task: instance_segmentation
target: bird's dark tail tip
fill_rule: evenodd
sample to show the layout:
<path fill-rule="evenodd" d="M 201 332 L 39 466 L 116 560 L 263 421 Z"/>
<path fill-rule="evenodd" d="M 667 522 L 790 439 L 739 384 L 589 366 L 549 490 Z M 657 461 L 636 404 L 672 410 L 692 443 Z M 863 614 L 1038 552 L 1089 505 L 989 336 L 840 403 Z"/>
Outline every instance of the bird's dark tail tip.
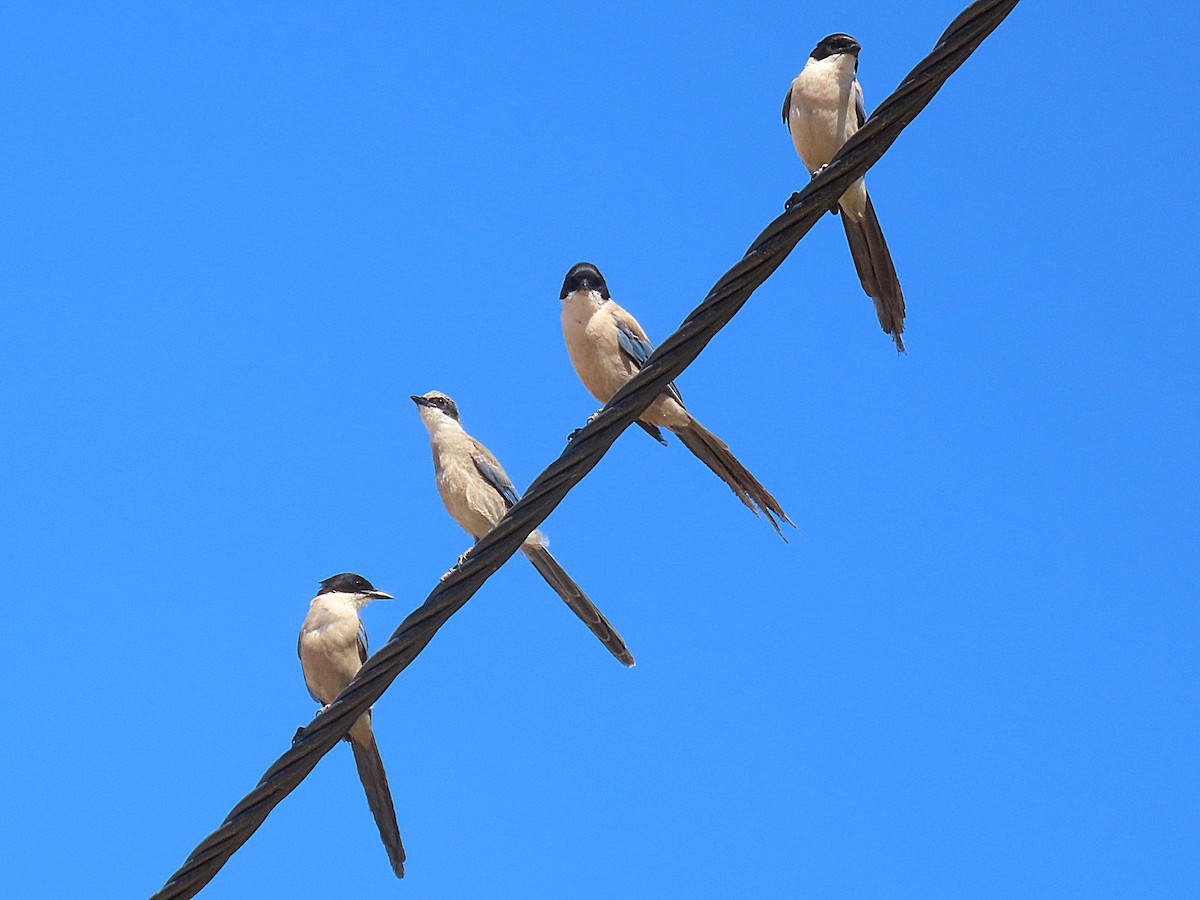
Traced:
<path fill-rule="evenodd" d="M 406 855 L 398 828 L 392 799 L 385 772 L 373 734 L 369 733 L 350 740 L 355 760 L 368 802 L 395 875 L 403 879 Z"/>
<path fill-rule="evenodd" d="M 782 539 L 787 542 L 780 526 L 780 521 L 796 527 L 774 497 L 737 459 L 729 449 L 727 445 L 693 418 L 688 428 L 671 429 L 691 451 L 728 485 L 738 499 L 753 512 L 766 518 Z"/>
<path fill-rule="evenodd" d="M 521 550 L 541 575 L 567 605 L 619 662 L 628 667 L 633 667 L 635 662 L 622 637 L 598 608 L 544 546 L 526 546 Z"/>
<path fill-rule="evenodd" d="M 884 332 L 892 336 L 899 354 L 906 353 L 901 335 L 904 329 L 906 311 L 904 297 L 889 250 L 872 203 L 868 194 L 864 218 L 856 222 L 847 214 L 842 214 L 843 224 L 853 260 L 864 291 L 873 300 L 879 323 Z"/>

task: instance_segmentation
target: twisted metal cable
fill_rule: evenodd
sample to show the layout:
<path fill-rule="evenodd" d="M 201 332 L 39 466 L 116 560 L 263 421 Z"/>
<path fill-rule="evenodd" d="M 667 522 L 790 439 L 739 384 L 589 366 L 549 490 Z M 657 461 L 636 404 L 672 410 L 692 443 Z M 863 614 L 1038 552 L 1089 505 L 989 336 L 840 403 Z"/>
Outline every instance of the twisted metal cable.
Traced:
<path fill-rule="evenodd" d="M 204 839 L 152 900 L 179 900 L 196 895 L 261 824 L 273 808 L 292 791 L 432 639 L 434 635 L 518 549 L 524 540 L 602 458 L 620 434 L 642 414 L 665 387 L 682 373 L 842 194 L 876 162 L 949 78 L 1016 5 L 1018 0 L 978 0 L 961 13 L 944 32 L 932 52 L 920 62 L 815 178 L 789 201 L 787 210 L 765 228 L 740 261 L 724 274 L 683 324 L 656 349 L 645 365 L 571 441 L 559 458 L 541 473 L 509 513 L 472 547 L 458 566 L 373 654 L 336 700 L 297 735 L 292 747 L 270 767 L 253 790 L 233 808 L 219 828 Z"/>

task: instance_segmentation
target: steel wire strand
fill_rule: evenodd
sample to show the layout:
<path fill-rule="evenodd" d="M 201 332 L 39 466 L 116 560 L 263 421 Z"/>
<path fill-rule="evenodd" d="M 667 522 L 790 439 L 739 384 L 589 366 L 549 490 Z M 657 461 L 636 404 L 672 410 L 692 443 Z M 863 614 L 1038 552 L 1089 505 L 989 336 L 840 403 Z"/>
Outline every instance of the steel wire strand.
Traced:
<path fill-rule="evenodd" d="M 397 629 L 371 657 L 335 701 L 298 734 L 291 748 L 269 767 L 255 788 L 233 808 L 219 828 L 204 839 L 151 900 L 178 900 L 196 895 L 265 819 L 272 809 L 306 777 L 322 756 L 342 738 L 359 715 L 377 700 L 394 679 L 415 659 L 442 626 L 517 551 L 523 541 L 600 460 L 623 430 L 633 423 L 670 381 L 675 381 L 846 189 L 876 162 L 953 73 L 1014 8 L 1019 0 L 979 0 L 961 13 L 946 30 L 931 53 L 919 63 L 821 172 L 790 200 L 787 210 L 764 229 L 740 261 L 721 277 L 698 308 L 655 351 L 645 365 L 574 438 L 556 461 L 544 470 L 502 520 L 470 549 L 461 563 Z"/>

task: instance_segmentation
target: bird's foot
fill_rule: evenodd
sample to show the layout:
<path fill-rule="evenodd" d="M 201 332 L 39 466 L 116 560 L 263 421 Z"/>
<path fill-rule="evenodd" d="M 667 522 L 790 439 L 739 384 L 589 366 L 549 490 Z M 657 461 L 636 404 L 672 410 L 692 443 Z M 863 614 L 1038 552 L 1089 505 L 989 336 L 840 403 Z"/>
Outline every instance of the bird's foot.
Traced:
<path fill-rule="evenodd" d="M 583 431 L 584 427 L 591 424 L 600 414 L 601 410 L 597 410 L 596 412 L 589 416 L 585 423 L 585 426 L 575 429 L 568 435 L 567 442 L 569 444 L 575 439 L 577 435 Z"/>
<path fill-rule="evenodd" d="M 471 551 L 467 550 L 460 554 L 454 566 L 453 566 L 440 577 L 439 581 L 444 582 L 462 566 L 466 560 L 467 554 Z"/>
<path fill-rule="evenodd" d="M 796 192 L 785 202 L 784 211 L 786 212 L 790 211 L 800 200 L 801 196 L 800 192 Z M 835 203 L 834 205 L 830 207 L 829 212 L 835 215 L 839 214 L 839 205 Z"/>

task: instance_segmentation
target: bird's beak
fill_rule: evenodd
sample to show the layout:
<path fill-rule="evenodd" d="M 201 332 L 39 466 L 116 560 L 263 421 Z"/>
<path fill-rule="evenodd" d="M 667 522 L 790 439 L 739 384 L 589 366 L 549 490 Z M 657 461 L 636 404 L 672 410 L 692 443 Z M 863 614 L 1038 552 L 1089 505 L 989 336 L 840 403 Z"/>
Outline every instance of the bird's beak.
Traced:
<path fill-rule="evenodd" d="M 373 599 L 380 600 L 394 600 L 395 598 L 391 595 L 379 590 L 374 590 L 366 592 L 367 596 Z"/>
<path fill-rule="evenodd" d="M 430 406 L 429 401 L 425 397 L 417 395 L 410 395 L 410 399 L 419 406 Z"/>
<path fill-rule="evenodd" d="M 585 277 L 577 286 L 569 291 L 565 289 L 560 295 L 560 300 L 565 300 L 566 298 L 574 293 L 583 292 L 590 292 L 594 289 L 589 280 Z"/>

